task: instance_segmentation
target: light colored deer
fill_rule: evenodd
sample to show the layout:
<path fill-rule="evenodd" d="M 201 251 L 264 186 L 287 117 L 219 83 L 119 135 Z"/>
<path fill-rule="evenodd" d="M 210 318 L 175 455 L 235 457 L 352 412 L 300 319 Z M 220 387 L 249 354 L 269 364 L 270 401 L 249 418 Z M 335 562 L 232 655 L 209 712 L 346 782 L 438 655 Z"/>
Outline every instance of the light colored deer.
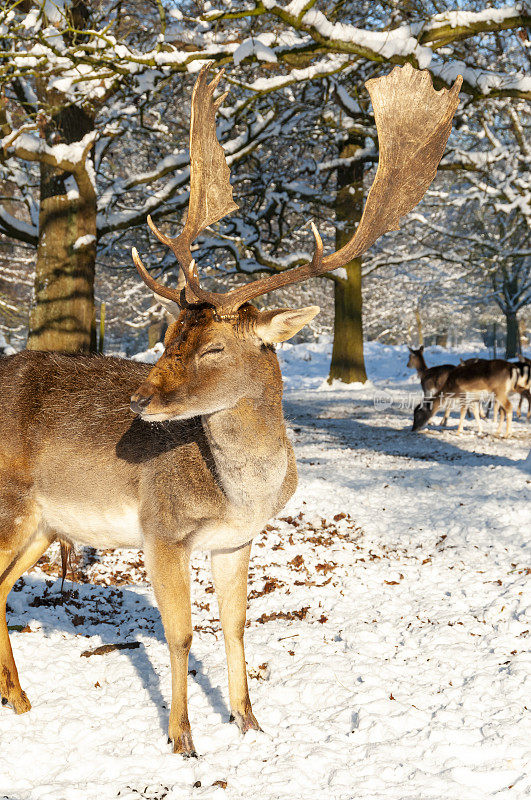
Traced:
<path fill-rule="evenodd" d="M 189 561 L 192 549 L 209 549 L 227 655 L 230 705 L 240 731 L 259 728 L 249 699 L 243 641 L 246 612 L 246 585 L 251 542 L 272 515 L 277 514 L 297 487 L 296 463 L 286 432 L 281 405 L 282 379 L 273 344 L 290 338 L 316 315 L 318 307 L 258 311 L 249 301 L 272 290 L 338 268 L 367 250 L 382 233 L 399 228 L 399 219 L 418 203 L 433 179 L 451 128 L 461 79 L 449 90 L 434 91 L 429 74 L 407 66 L 396 68 L 386 77 L 368 81 L 380 140 L 380 164 L 357 231 L 346 247 L 323 258 L 323 244 L 314 226 L 315 252 L 311 262 L 223 293 L 206 292 L 200 285 L 190 249 L 199 232 L 235 209 L 224 153 L 216 138 L 215 115 L 225 96 L 213 97 L 222 73 L 208 84 L 207 67 L 201 69 L 193 91 L 190 140 L 191 184 L 189 212 L 182 233 L 174 240 L 162 234 L 148 217 L 153 232 L 174 251 L 182 271 L 181 285 L 173 290 L 151 279 L 134 249 L 135 264 L 146 284 L 173 309 L 176 317 L 165 337 L 166 350 L 153 368 L 121 359 L 25 352 L 0 361 L 1 516 L 0 521 L 0 692 L 19 714 L 31 706 L 20 685 L 6 628 L 5 607 L 7 594 L 20 575 L 32 566 L 55 538 L 98 548 L 142 546 L 170 650 L 173 691 L 168 733 L 175 752 L 195 756 L 187 708 L 187 664 L 192 638 Z"/>
<path fill-rule="evenodd" d="M 444 385 L 433 398 L 426 398 L 414 410 L 413 431 L 422 429 L 441 406 L 451 403 L 457 403 L 461 409 L 459 425 L 457 431 L 459 435 L 462 431 L 466 409 L 471 404 L 478 426 L 478 432 L 482 433 L 482 429 L 478 398 L 494 395 L 496 404 L 503 408 L 506 420 L 506 437 L 511 436 L 512 422 L 512 406 L 508 396 L 513 391 L 521 388 L 525 389 L 530 387 L 530 366 L 524 363 L 516 364 L 501 360 L 470 359 L 467 363 L 460 364 L 449 375 Z M 501 415 L 496 435 L 500 435 L 503 419 Z"/>

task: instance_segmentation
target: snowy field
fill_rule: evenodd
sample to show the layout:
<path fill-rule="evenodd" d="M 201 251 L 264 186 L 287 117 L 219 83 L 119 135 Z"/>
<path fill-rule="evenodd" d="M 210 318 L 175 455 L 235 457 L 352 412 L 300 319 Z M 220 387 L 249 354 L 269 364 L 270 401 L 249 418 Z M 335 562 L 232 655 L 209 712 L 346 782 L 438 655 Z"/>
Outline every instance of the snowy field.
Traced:
<path fill-rule="evenodd" d="M 529 723 L 529 557 L 525 547 L 530 532 L 531 425 L 516 422 L 511 441 L 488 434 L 479 438 L 471 420 L 458 438 L 456 413 L 445 432 L 433 425 L 418 435 L 411 432 L 412 409 L 420 388 L 415 374 L 405 368 L 407 348 L 367 345 L 369 385 L 347 390 L 326 386 L 329 344 L 284 346 L 279 352 L 286 380 L 285 408 L 299 465 L 300 487 L 286 509 L 255 542 L 251 564 L 246 645 L 253 708 L 264 730 L 241 736 L 229 719 L 225 656 L 206 554 L 193 558 L 194 639 L 190 658 L 189 712 L 199 759 L 185 760 L 171 753 L 166 738 L 170 698 L 169 658 L 158 613 L 138 552 L 118 551 L 87 557 L 61 597 L 55 550 L 19 582 L 10 596 L 8 620 L 22 683 L 34 706 L 29 714 L 15 716 L 9 708 L 0 709 L 0 798 L 11 800 L 183 800 L 201 798 L 280 800 L 519 800 L 530 796 L 531 730 Z M 481 353 L 473 348 L 457 353 L 434 348 L 425 353 L 429 365 Z M 86 655 L 98 646 L 127 643 L 131 648 Z"/>

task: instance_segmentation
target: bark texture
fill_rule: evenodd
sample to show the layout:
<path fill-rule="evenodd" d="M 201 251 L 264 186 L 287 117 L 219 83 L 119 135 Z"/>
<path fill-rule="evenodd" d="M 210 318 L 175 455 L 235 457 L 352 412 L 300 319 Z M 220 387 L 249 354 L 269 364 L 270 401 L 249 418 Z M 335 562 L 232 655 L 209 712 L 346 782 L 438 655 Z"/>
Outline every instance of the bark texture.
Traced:
<path fill-rule="evenodd" d="M 362 315 L 362 257 L 351 260 L 345 267 L 346 277 L 334 276 L 335 298 L 334 342 L 328 382 L 337 379 L 346 383 L 365 382 L 367 378 L 364 361 Z M 363 186 L 364 164 L 360 159 L 338 169 L 336 203 L 335 208 L 337 221 L 343 223 L 342 228 L 336 232 L 336 250 L 344 246 L 352 236 L 362 215 L 364 190 Z M 341 146 L 340 158 L 348 158 L 353 156 L 359 148 L 363 147 L 363 140 L 354 134 L 349 134 L 348 141 Z"/>
<path fill-rule="evenodd" d="M 84 162 L 73 174 L 44 163 L 40 164 L 40 191 L 39 236 L 36 264 L 34 305 L 31 312 L 27 348 L 34 350 L 56 350 L 69 353 L 93 350 L 96 339 L 94 327 L 94 283 L 96 252 L 96 199 L 91 156 Z M 67 104 L 63 95 L 49 87 L 45 80 L 37 79 L 36 86 L 40 107 L 50 111 L 40 119 L 40 135 L 50 146 L 62 143 L 69 145 L 79 141 L 94 128 L 94 114 L 74 105 Z M 83 1 L 75 0 L 70 9 L 73 29 L 81 30 L 88 22 L 89 12 Z M 81 38 L 82 34 L 72 32 L 71 37 Z"/>
<path fill-rule="evenodd" d="M 519 350 L 519 332 L 517 316 L 515 312 L 506 313 L 506 351 L 505 358 L 514 358 L 517 354 Z"/>

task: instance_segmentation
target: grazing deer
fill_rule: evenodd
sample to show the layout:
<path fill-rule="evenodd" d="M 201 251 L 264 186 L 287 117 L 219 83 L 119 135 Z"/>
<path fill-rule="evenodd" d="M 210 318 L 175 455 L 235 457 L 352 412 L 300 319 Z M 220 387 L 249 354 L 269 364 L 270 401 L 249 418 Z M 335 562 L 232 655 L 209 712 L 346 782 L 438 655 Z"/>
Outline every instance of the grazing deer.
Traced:
<path fill-rule="evenodd" d="M 380 164 L 356 233 L 342 249 L 324 257 L 321 239 L 314 225 L 315 249 L 311 262 L 223 293 L 209 292 L 200 286 L 190 245 L 201 231 L 235 209 L 224 152 L 216 137 L 215 114 L 226 95 L 213 100 L 222 72 L 208 84 L 207 65 L 200 72 L 193 90 L 190 139 L 191 179 L 189 211 L 182 233 L 174 239 L 162 234 L 148 216 L 152 232 L 174 252 L 181 269 L 180 285 L 171 289 L 149 276 L 134 248 L 132 257 L 143 280 L 176 315 L 165 336 L 165 351 L 153 368 L 121 359 L 26 352 L 0 360 L 1 519 L 0 524 L 0 692 L 19 714 L 31 706 L 21 687 L 8 637 L 5 615 L 6 595 L 22 573 L 32 566 L 55 538 L 98 548 L 142 546 L 170 651 L 173 690 L 168 732 L 175 752 L 195 756 L 187 708 L 187 663 L 192 639 L 189 560 L 192 549 L 209 549 L 227 655 L 230 707 L 241 732 L 259 728 L 249 699 L 243 641 L 246 612 L 246 585 L 251 542 L 270 517 L 278 513 L 297 487 L 297 472 L 282 413 L 282 380 L 274 345 L 290 338 L 315 316 L 319 307 L 258 311 L 249 301 L 273 290 L 339 268 L 367 250 L 386 231 L 399 229 L 399 219 L 418 203 L 433 179 L 450 131 L 462 78 L 458 78 L 451 90 L 434 91 L 429 74 L 404 65 L 383 78 L 368 81 L 380 142 Z"/>
<path fill-rule="evenodd" d="M 508 398 L 509 393 L 519 387 L 530 389 L 530 366 L 525 364 L 512 364 L 503 360 L 492 360 L 472 359 L 472 363 L 459 365 L 450 374 L 444 385 L 434 398 L 426 399 L 414 409 L 413 431 L 417 431 L 424 427 L 440 406 L 451 401 L 457 401 L 461 406 L 460 422 L 457 431 L 458 435 L 462 432 L 465 412 L 469 402 L 480 394 L 485 396 L 493 394 L 497 403 L 503 408 L 506 418 L 506 437 L 511 436 L 512 406 Z M 478 432 L 482 432 L 481 420 L 478 409 L 479 402 L 474 402 L 472 406 L 478 426 Z M 502 420 L 501 415 L 497 435 L 501 433 Z"/>

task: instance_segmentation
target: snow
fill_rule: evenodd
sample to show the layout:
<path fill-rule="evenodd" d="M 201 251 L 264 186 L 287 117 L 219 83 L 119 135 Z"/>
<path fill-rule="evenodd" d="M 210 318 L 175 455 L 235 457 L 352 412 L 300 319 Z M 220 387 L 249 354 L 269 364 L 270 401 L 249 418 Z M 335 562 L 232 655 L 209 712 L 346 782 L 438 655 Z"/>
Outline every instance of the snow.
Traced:
<path fill-rule="evenodd" d="M 44 5 L 44 14 L 50 22 L 57 23 L 63 22 L 66 16 L 65 5 L 65 0 L 45 0 Z"/>
<path fill-rule="evenodd" d="M 233 53 L 233 61 L 236 66 L 240 64 L 244 59 L 254 54 L 259 61 L 277 63 L 277 58 L 273 50 L 259 37 L 251 37 L 243 41 Z"/>
<path fill-rule="evenodd" d="M 397 55 L 415 55 L 420 69 L 425 69 L 430 65 L 433 53 L 430 48 L 419 45 L 417 40 L 412 34 L 412 28 L 407 24 L 388 31 L 371 31 L 362 29 L 343 23 L 331 23 L 322 12 L 312 7 L 304 16 L 302 20 L 303 24 L 316 30 L 319 34 L 327 39 L 352 44 L 360 48 L 364 48 L 380 54 L 385 58 L 390 58 Z"/>
<path fill-rule="evenodd" d="M 436 15 L 426 24 L 422 26 L 423 30 L 435 30 L 448 24 L 453 28 L 460 27 L 469 27 L 475 24 L 488 22 L 499 23 L 506 19 L 520 15 L 523 11 L 520 5 L 512 5 L 499 8 L 487 8 L 480 12 L 460 11 L 447 11 Z"/>
<path fill-rule="evenodd" d="M 88 234 L 78 238 L 74 243 L 73 247 L 74 251 L 86 248 L 87 247 L 96 241 L 96 236 L 92 234 Z"/>
<path fill-rule="evenodd" d="M 330 340 L 279 347 L 285 382 L 285 409 L 301 479 L 295 497 L 254 543 L 250 574 L 246 650 L 254 710 L 264 730 L 242 736 L 229 720 L 225 657 L 206 554 L 193 556 L 193 640 L 190 660 L 189 695 L 190 720 L 200 758 L 186 761 L 170 753 L 166 738 L 170 692 L 169 655 L 142 561 L 135 551 L 105 551 L 84 568 L 84 583 L 66 583 L 67 593 L 61 599 L 55 553 L 26 576 L 9 596 L 9 625 L 25 626 L 10 633 L 23 684 L 34 706 L 22 717 L 0 708 L 0 795 L 13 800 L 172 800 L 194 798 L 282 800 L 286 799 L 375 800 L 522 800 L 530 795 L 526 770 L 531 754 L 531 731 L 525 719 L 529 695 L 529 659 L 525 643 L 530 631 L 526 541 L 529 528 L 529 425 L 517 422 L 512 440 L 476 436 L 471 422 L 461 437 L 455 436 L 456 415 L 447 431 L 432 427 L 420 434 L 411 433 L 412 405 L 420 393 L 416 374 L 406 368 L 407 348 L 366 344 L 369 383 L 354 391 L 335 385 L 326 392 L 315 391 L 326 378 L 330 354 Z M 458 350 L 425 349 L 428 365 L 486 353 L 473 346 Z M 116 642 L 139 644 L 137 648 L 81 658 L 85 651 Z"/>

